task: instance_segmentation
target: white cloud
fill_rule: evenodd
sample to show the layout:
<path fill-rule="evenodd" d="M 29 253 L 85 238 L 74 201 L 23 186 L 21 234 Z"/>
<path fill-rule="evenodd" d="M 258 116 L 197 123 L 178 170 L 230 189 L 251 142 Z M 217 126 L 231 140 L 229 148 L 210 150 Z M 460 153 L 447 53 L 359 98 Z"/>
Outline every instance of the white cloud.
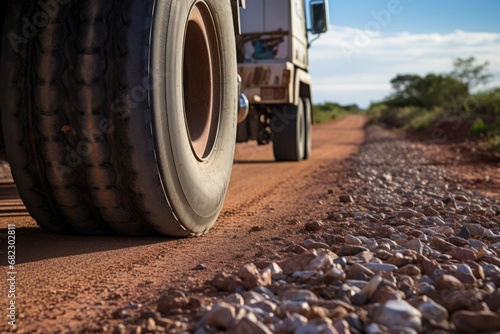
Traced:
<path fill-rule="evenodd" d="M 465 58 L 474 55 L 479 62 L 489 61 L 490 65 L 489 69 L 495 75 L 494 80 L 490 86 L 500 86 L 500 33 L 486 33 L 465 32 L 460 30 L 445 34 L 434 33 L 424 34 L 414 34 L 407 32 L 403 32 L 393 35 L 376 34 L 350 27 L 332 26 L 328 32 L 312 45 L 310 53 L 310 66 L 313 79 L 313 89 L 315 102 L 332 101 L 343 103 L 357 103 L 363 107 L 367 107 L 370 101 L 379 101 L 391 92 L 390 79 L 399 73 L 412 73 L 422 75 L 429 73 L 442 73 L 451 71 L 453 59 L 460 57 Z"/>

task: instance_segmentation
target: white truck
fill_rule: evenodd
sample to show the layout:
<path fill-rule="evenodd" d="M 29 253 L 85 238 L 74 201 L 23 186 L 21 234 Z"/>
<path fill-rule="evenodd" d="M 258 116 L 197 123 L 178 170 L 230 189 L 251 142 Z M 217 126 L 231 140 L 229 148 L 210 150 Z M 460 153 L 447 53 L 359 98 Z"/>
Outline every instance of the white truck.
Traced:
<path fill-rule="evenodd" d="M 306 8 L 303 0 L 255 0 L 247 2 L 247 8 L 241 13 L 241 35 L 237 37 L 238 63 L 238 71 L 241 77 L 242 92 L 248 99 L 250 106 L 249 116 L 238 127 L 237 142 L 255 140 L 261 145 L 272 142 L 275 159 L 279 161 L 298 161 L 309 158 L 311 150 L 311 134 L 312 112 L 311 77 L 308 71 L 308 49 L 310 45 L 307 33 L 318 34 L 326 32 L 328 25 L 327 3 L 320 1 L 311 1 L 309 9 L 312 24 L 310 30 L 307 23 Z"/>
<path fill-rule="evenodd" d="M 174 236 L 189 236 L 203 234 L 215 223 L 223 204 L 231 175 L 238 120 L 243 121 L 248 107 L 238 89 L 236 34 L 240 33 L 240 8 L 245 6 L 245 0 L 2 0 L 1 5 L 2 33 L 0 75 L 0 103 L 4 145 L 18 191 L 29 213 L 43 229 L 60 233 L 147 235 L 155 233 Z M 291 60 L 289 64 L 305 66 L 305 45 L 300 48 L 302 60 Z M 299 2 L 267 0 L 286 7 L 297 6 Z M 304 4 L 300 3 L 301 10 L 296 12 L 305 30 Z M 288 64 L 291 83 L 299 73 Z M 285 100 L 296 106 L 300 104 L 296 96 Z M 318 16 L 312 26 L 319 26 L 323 19 Z M 261 0 L 249 0 L 250 8 Z"/>

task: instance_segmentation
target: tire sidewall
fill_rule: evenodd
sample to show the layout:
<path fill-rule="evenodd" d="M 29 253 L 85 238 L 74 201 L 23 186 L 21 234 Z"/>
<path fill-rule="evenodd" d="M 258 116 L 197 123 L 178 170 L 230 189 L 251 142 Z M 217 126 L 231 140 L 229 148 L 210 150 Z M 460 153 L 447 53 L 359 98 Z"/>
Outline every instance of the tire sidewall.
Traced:
<path fill-rule="evenodd" d="M 151 62 L 153 69 L 152 112 L 153 135 L 160 174 L 165 192 L 176 217 L 181 221 L 186 228 L 194 233 L 203 233 L 211 227 L 220 212 L 230 179 L 236 136 L 237 86 L 235 40 L 229 1 L 205 0 L 187 0 L 185 1 L 162 1 L 156 3 L 152 33 Z M 190 142 L 184 109 L 183 79 L 183 56 L 185 33 L 191 8 L 200 1 L 206 4 L 212 15 L 219 44 L 221 63 L 221 106 L 218 132 L 212 152 L 204 161 L 199 161 L 192 150 Z"/>
<path fill-rule="evenodd" d="M 304 157 L 305 150 L 306 130 L 305 113 L 303 100 L 299 99 L 299 103 L 297 107 L 296 125 L 297 137 L 297 155 L 300 162 Z"/>
<path fill-rule="evenodd" d="M 304 151 L 304 159 L 308 159 L 310 156 L 312 148 L 312 108 L 311 103 L 309 98 L 303 98 L 302 100 L 304 107 L 305 128 Z"/>

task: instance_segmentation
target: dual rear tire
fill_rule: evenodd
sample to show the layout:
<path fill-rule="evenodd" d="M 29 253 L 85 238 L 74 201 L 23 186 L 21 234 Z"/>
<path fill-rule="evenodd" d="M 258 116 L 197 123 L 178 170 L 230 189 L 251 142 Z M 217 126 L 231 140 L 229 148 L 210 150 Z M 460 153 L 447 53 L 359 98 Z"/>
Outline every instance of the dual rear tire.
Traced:
<path fill-rule="evenodd" d="M 299 161 L 308 159 L 311 153 L 312 133 L 312 110 L 310 101 L 307 97 L 299 100 L 298 105 L 288 104 L 282 105 L 274 109 L 273 117 L 271 123 L 271 128 L 273 135 L 273 148 L 274 156 L 276 161 Z"/>

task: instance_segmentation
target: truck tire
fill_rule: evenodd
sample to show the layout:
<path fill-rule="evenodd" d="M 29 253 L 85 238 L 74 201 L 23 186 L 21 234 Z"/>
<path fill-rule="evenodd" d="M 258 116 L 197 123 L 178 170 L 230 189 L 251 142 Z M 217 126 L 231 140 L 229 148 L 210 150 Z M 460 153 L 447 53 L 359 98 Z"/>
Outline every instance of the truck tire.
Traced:
<path fill-rule="evenodd" d="M 276 161 L 301 161 L 304 157 L 305 124 L 304 111 L 304 106 L 302 100 L 299 100 L 299 104 L 297 105 L 288 104 L 275 108 L 271 122 L 271 129 L 273 133 L 273 148 L 274 156 Z"/>
<path fill-rule="evenodd" d="M 312 117 L 313 119 L 312 111 L 312 107 L 311 102 L 309 98 L 304 98 L 302 99 L 304 106 L 305 129 L 304 142 L 304 160 L 306 160 L 310 157 L 312 149 Z"/>
<path fill-rule="evenodd" d="M 50 231 L 95 234 L 114 232 L 127 235 L 145 235 L 157 233 L 174 236 L 187 236 L 203 234 L 213 225 L 221 209 L 230 179 L 235 143 L 238 100 L 234 28 L 230 2 L 213 0 L 160 1 L 146 0 L 112 1 L 108 0 L 54 1 L 50 7 L 41 8 L 35 1 L 10 1 L 2 48 L 1 87 L 2 120 L 9 159 L 18 190 L 28 210 L 40 226 Z M 26 27 L 30 18 L 36 32 L 28 36 Z"/>

